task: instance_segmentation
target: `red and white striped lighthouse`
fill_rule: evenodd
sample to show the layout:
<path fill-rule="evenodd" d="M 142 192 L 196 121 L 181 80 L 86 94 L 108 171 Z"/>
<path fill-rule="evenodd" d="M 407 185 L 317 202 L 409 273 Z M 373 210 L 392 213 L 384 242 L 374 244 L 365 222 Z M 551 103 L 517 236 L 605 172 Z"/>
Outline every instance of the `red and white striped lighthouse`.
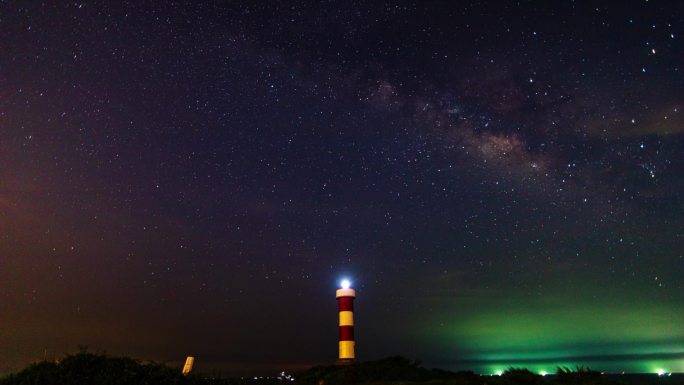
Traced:
<path fill-rule="evenodd" d="M 336 290 L 336 297 L 338 301 L 339 311 L 339 349 L 338 364 L 350 364 L 356 362 L 355 352 L 353 306 L 353 302 L 356 296 L 355 290 L 350 288 L 350 281 L 345 279 L 341 283 L 341 289 Z"/>

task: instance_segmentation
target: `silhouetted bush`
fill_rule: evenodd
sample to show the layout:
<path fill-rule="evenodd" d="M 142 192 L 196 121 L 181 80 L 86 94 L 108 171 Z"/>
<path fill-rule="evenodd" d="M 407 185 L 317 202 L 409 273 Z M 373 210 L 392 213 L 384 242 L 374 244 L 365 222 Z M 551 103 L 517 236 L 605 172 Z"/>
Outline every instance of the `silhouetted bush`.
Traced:
<path fill-rule="evenodd" d="M 566 367 L 558 367 L 556 375 L 557 382 L 566 385 L 587 385 L 600 384 L 604 382 L 600 372 L 594 371 L 586 367 L 577 366 L 574 371 Z"/>
<path fill-rule="evenodd" d="M 0 385 L 138 385 L 181 385 L 198 383 L 198 379 L 194 377 L 184 377 L 178 369 L 174 369 L 160 364 L 141 364 L 137 361 L 129 358 L 108 357 L 100 354 L 93 354 L 82 351 L 73 355 L 68 355 L 59 362 L 40 362 L 32 365 L 18 373 L 0 379 Z"/>
<path fill-rule="evenodd" d="M 502 379 L 504 384 L 525 385 L 535 385 L 544 383 L 543 377 L 532 372 L 527 369 L 521 368 L 513 368 L 511 367 L 505 371 L 502 375 Z"/>
<path fill-rule="evenodd" d="M 392 382 L 430 382 L 431 384 L 446 383 L 457 385 L 477 384 L 481 383 L 478 376 L 471 372 L 456 373 L 437 369 L 428 369 L 420 366 L 420 362 L 410 360 L 401 356 L 395 356 L 375 361 L 365 362 L 347 366 L 318 366 L 296 374 L 296 384 L 337 385 L 356 383 L 375 383 L 380 384 Z"/>

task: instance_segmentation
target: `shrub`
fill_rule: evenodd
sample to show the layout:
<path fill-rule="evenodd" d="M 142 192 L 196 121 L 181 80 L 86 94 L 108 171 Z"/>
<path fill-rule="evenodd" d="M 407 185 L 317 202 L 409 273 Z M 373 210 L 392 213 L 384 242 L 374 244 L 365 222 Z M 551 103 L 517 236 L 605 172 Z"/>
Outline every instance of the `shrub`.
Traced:
<path fill-rule="evenodd" d="M 32 365 L 18 373 L 0 379 L 0 385 L 92 385 L 173 385 L 190 384 L 196 379 L 184 377 L 179 370 L 170 368 L 160 364 L 141 364 L 137 361 L 129 358 L 108 357 L 102 354 L 93 354 L 82 351 L 73 355 L 68 355 L 59 362 L 40 362 Z"/>

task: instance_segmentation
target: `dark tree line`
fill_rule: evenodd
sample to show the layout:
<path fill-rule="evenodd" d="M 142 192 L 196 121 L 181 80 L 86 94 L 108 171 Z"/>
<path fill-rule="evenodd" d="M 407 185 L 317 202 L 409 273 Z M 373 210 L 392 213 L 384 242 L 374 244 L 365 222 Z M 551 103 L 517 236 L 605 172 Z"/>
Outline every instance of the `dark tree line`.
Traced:
<path fill-rule="evenodd" d="M 160 364 L 143 364 L 131 358 L 113 357 L 108 357 L 103 354 L 93 354 L 82 351 L 76 354 L 68 355 L 61 360 L 53 362 L 45 361 L 33 364 L 27 368 L 19 372 L 0 379 L 0 385 L 58 385 L 62 384 L 77 385 L 158 385 L 166 384 L 171 385 L 192 384 L 195 378 L 186 378 L 179 371 Z"/>
<path fill-rule="evenodd" d="M 295 384 L 312 385 L 346 385 L 357 384 L 380 385 L 402 385 L 415 384 L 438 385 L 607 385 L 618 384 L 600 373 L 581 367 L 575 369 L 559 368 L 555 375 L 543 377 L 526 369 L 510 368 L 500 376 L 483 376 L 470 372 L 453 372 L 422 367 L 419 362 L 410 360 L 400 356 L 395 356 L 376 361 L 365 362 L 347 366 L 318 366 L 295 374 Z M 273 385 L 278 384 L 283 385 L 288 382 L 273 378 L 256 380 L 252 379 L 230 379 L 204 378 L 196 374 L 183 376 L 179 368 L 171 368 L 165 365 L 154 363 L 144 364 L 134 359 L 122 357 L 110 357 L 103 354 L 92 354 L 83 350 L 76 354 L 68 355 L 59 361 L 51 362 L 45 361 L 33 364 L 20 372 L 0 378 L 0 385 Z"/>

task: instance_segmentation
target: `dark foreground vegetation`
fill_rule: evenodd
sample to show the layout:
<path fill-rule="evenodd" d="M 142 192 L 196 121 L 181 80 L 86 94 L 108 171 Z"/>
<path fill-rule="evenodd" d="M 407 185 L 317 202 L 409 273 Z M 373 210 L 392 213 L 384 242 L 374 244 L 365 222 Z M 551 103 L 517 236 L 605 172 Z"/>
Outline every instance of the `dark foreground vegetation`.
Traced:
<path fill-rule="evenodd" d="M 119 385 L 128 384 L 132 385 L 163 384 L 195 384 L 196 378 L 184 378 L 179 369 L 171 368 L 161 364 L 143 364 L 131 358 L 111 357 L 101 354 L 93 354 L 85 352 L 81 352 L 73 355 L 68 355 L 61 360 L 53 362 L 45 361 L 34 364 L 19 372 L 0 379 L 0 385 L 73 385 Z"/>
<path fill-rule="evenodd" d="M 377 361 L 367 362 L 351 366 L 325 366 L 315 367 L 301 373 L 297 377 L 297 383 L 308 385 L 342 385 L 352 383 L 375 384 L 411 384 L 448 385 L 582 385 L 608 385 L 621 383 L 610 379 L 598 372 L 583 368 L 572 370 L 565 368 L 559 368 L 556 375 L 543 377 L 525 369 L 510 368 L 500 376 L 485 376 L 469 372 L 453 372 L 436 369 L 427 369 L 420 366 L 419 362 L 412 361 L 400 356 L 396 356 Z"/>
<path fill-rule="evenodd" d="M 559 368 L 556 374 L 543 377 L 524 369 L 511 368 L 499 376 L 484 376 L 469 372 L 452 372 L 436 369 L 428 369 L 421 367 L 418 363 L 399 356 L 376 361 L 366 362 L 348 366 L 318 366 L 296 374 L 294 383 L 308 385 L 343 385 L 347 384 L 388 385 L 409 385 L 413 384 L 436 385 L 619 385 L 683 384 L 682 376 L 662 377 L 643 375 L 622 376 L 606 375 L 584 368 Z M 83 351 L 73 355 L 69 355 L 57 362 L 40 362 L 32 365 L 20 372 L 0 378 L 0 385 L 182 385 L 266 385 L 290 383 L 290 381 L 276 378 L 248 379 L 232 379 L 208 378 L 198 374 L 183 376 L 178 368 L 171 368 L 158 363 L 143 364 L 131 358 L 109 357 L 102 354 L 91 354 Z"/>

